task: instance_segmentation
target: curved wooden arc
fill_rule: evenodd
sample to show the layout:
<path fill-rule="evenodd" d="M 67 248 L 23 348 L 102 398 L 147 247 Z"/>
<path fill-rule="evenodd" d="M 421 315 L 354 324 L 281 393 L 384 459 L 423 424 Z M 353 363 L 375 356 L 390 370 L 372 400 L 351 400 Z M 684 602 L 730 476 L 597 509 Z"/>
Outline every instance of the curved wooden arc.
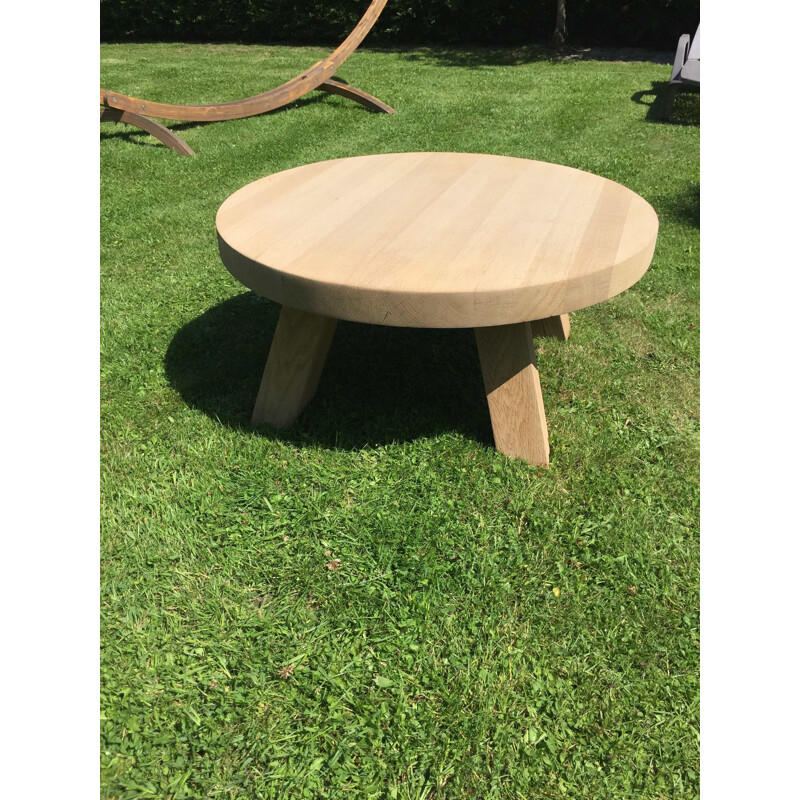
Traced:
<path fill-rule="evenodd" d="M 304 73 L 269 91 L 240 100 L 210 105 L 179 105 L 153 102 L 102 89 L 100 91 L 100 103 L 106 107 L 124 110 L 137 114 L 179 121 L 216 121 L 237 119 L 265 113 L 290 103 L 312 90 L 316 89 L 333 77 L 336 71 L 360 44 L 369 32 L 385 6 L 388 0 L 372 0 L 367 10 L 348 36 L 328 58 L 315 64 Z M 359 100 L 352 88 L 350 95 L 340 91 L 338 83 L 333 91 L 329 86 L 323 90 L 346 95 L 364 104 L 365 97 L 374 100 L 371 96 L 362 94 Z M 389 107 L 377 101 L 379 110 L 388 110 Z"/>
<path fill-rule="evenodd" d="M 390 114 L 397 113 L 394 109 L 373 96 L 350 85 L 334 79 L 330 79 L 320 84 L 317 89 L 333 94 L 342 96 L 355 101 L 372 110 L 379 111 Z"/>
<path fill-rule="evenodd" d="M 139 128 L 156 137 L 163 143 L 179 154 L 191 156 L 195 154 L 187 143 L 163 125 L 133 112 L 110 108 L 100 108 L 100 121 L 118 122 L 128 124 Z"/>

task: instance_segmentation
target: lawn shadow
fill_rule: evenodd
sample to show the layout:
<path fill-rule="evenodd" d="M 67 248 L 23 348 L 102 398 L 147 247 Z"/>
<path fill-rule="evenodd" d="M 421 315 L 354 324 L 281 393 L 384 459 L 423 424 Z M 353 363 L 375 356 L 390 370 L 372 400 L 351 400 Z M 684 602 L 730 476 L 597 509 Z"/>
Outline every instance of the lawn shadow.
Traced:
<path fill-rule="evenodd" d="M 316 395 L 292 427 L 279 431 L 266 424 L 253 429 L 249 420 L 281 306 L 247 291 L 210 309 L 178 330 L 167 349 L 164 362 L 167 378 L 186 403 L 227 426 L 252 432 L 270 439 L 349 450 L 436 435 L 453 430 L 490 448 L 493 441 L 473 330 L 467 329 L 428 329 L 398 328 L 347 322 L 339 322 Z"/>
<path fill-rule="evenodd" d="M 108 140 L 120 140 L 143 147 L 151 147 L 166 148 L 165 144 L 146 131 L 126 123 L 114 122 L 114 126 L 120 126 L 111 131 L 104 131 L 101 127 L 100 136 L 101 142 Z M 171 132 L 175 133 L 211 124 L 211 122 L 185 122 L 165 125 Z M 104 121 L 105 125 L 110 121 Z"/>
<path fill-rule="evenodd" d="M 146 131 L 125 123 L 112 123 L 120 127 L 112 131 L 100 129 L 100 141 L 120 139 L 136 145 L 147 147 L 164 147 L 166 146 Z M 323 92 L 314 92 L 316 93 L 304 96 L 286 105 L 256 116 L 262 116 L 266 117 L 287 112 L 305 106 L 331 100 L 331 96 Z M 173 122 L 166 120 L 166 126 L 171 131 L 179 135 L 180 132 L 223 122 L 229 122 L 233 120 L 195 121 Z M 339 79 L 341 83 L 348 83 L 346 81 Z M 103 124 L 107 124 L 111 121 L 106 120 Z M 361 106 L 366 111 L 370 110 Z"/>
<path fill-rule="evenodd" d="M 418 47 L 410 51 L 397 51 L 402 59 L 412 62 L 440 66 L 476 69 L 491 66 L 515 66 L 534 62 L 555 60 L 557 56 L 556 51 L 544 45 L 531 45 L 519 47 L 480 47 L 452 48 L 440 46 Z"/>
<path fill-rule="evenodd" d="M 690 87 L 685 87 L 679 90 L 674 100 L 673 108 L 668 120 L 661 119 L 661 113 L 669 83 L 665 81 L 652 81 L 650 89 L 636 92 L 631 96 L 631 100 L 638 104 L 648 106 L 645 121 L 668 125 L 699 126 L 700 122 L 700 90 Z"/>
<path fill-rule="evenodd" d="M 700 184 L 696 181 L 689 181 L 681 192 L 673 195 L 664 195 L 652 197 L 652 203 L 661 219 L 668 217 L 684 224 L 698 228 L 700 227 Z"/>
<path fill-rule="evenodd" d="M 643 61 L 660 64 L 671 63 L 672 55 L 666 52 L 645 50 L 636 48 L 578 47 L 555 47 L 545 44 L 533 44 L 517 47 L 500 47 L 480 46 L 452 48 L 443 46 L 417 47 L 410 51 L 397 51 L 401 57 L 408 61 L 433 64 L 439 66 L 479 69 L 484 67 L 503 66 L 517 66 L 535 62 L 568 63 L 580 61 L 625 62 Z"/>

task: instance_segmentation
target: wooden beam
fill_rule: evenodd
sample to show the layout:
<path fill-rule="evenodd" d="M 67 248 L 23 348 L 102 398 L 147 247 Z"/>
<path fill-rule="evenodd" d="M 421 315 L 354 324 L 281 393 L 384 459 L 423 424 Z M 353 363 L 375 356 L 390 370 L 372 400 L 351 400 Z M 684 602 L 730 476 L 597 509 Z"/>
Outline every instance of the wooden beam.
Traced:
<path fill-rule="evenodd" d="M 115 122 L 127 124 L 137 127 L 152 135 L 174 151 L 182 155 L 193 156 L 194 152 L 187 143 L 163 125 L 133 112 L 101 107 L 100 112 L 100 122 Z"/>
<path fill-rule="evenodd" d="M 281 85 L 266 92 L 239 100 L 215 104 L 197 105 L 184 105 L 153 102 L 100 88 L 101 105 L 146 116 L 179 121 L 198 121 L 205 122 L 238 119 L 265 113 L 288 104 L 333 78 L 337 70 L 360 44 L 372 28 L 388 0 L 373 0 L 363 16 L 348 36 L 328 58 L 315 64 L 304 72 Z M 366 98 L 372 98 L 364 93 L 357 96 L 358 90 L 351 90 L 353 99 L 363 103 Z M 377 109 L 392 114 L 394 110 L 377 101 Z M 329 86 L 325 91 L 332 91 Z"/>
<path fill-rule="evenodd" d="M 317 387 L 338 320 L 315 315 L 283 305 L 275 332 L 251 419 L 253 425 L 267 423 L 279 428 L 285 428 L 291 425 L 313 396 Z"/>
<path fill-rule="evenodd" d="M 507 455 L 524 459 L 538 466 L 549 467 L 549 439 L 530 322 L 499 326 L 475 328 L 476 338 L 496 448 Z"/>
<path fill-rule="evenodd" d="M 570 333 L 570 322 L 568 314 L 564 314 L 530 322 L 533 337 L 552 337 L 564 341 L 568 340 Z"/>

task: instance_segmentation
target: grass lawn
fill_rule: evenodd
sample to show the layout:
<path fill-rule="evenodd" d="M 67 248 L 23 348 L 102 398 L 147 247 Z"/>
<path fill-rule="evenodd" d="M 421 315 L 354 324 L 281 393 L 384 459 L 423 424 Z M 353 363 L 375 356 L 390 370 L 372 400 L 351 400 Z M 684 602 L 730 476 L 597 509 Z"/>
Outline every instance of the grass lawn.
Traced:
<path fill-rule="evenodd" d="M 280 112 L 216 124 L 168 123 L 198 154 L 182 158 L 137 129 L 101 124 L 102 658 L 101 785 L 104 798 L 576 798 L 696 798 L 699 782 L 699 95 L 679 94 L 670 124 L 652 119 L 652 92 L 670 78 L 668 60 L 551 60 L 536 49 L 356 51 L 338 75 L 398 109 L 394 116 L 376 114 L 340 97 L 313 93 Z M 419 331 L 340 323 L 316 397 L 291 430 L 251 429 L 248 422 L 279 308 L 245 290 L 224 268 L 215 245 L 214 213 L 229 194 L 257 177 L 313 161 L 365 153 L 458 149 L 559 162 L 617 180 L 649 200 L 662 223 L 652 266 L 636 287 L 605 303 L 573 314 L 570 341 L 542 340 L 539 363 L 551 439 L 551 469 L 539 470 L 495 452 L 472 331 Z M 329 53 L 322 47 L 107 45 L 101 48 L 102 86 L 153 100 L 193 103 L 230 101 L 276 86 Z"/>

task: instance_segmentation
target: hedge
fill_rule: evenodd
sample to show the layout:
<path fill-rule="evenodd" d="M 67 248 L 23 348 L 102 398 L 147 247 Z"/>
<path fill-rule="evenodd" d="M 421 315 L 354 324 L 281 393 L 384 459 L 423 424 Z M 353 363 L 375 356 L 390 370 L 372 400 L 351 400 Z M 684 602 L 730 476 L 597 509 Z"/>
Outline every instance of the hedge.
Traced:
<path fill-rule="evenodd" d="M 322 44 L 335 46 L 347 35 L 367 7 L 370 0 L 150 0 L 101 0 L 101 40 L 106 42 L 159 41 Z M 440 44 L 515 45 L 548 41 L 554 27 L 557 0 L 390 0 L 366 42 L 373 46 Z M 673 50 L 681 33 L 693 33 L 699 21 L 700 0 L 566 0 L 568 42 L 575 45 L 595 45 Z"/>

